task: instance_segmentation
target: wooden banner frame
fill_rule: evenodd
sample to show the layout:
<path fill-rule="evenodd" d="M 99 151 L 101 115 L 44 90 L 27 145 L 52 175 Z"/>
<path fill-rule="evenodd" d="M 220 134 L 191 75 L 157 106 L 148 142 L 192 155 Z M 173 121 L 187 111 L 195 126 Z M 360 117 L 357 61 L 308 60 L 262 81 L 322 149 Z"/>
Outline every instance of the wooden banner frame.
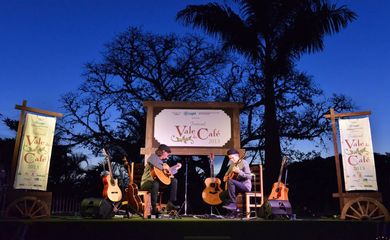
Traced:
<path fill-rule="evenodd" d="M 145 155 L 146 160 L 150 155 L 154 153 L 158 146 L 154 142 L 154 118 L 157 113 L 164 109 L 218 109 L 230 112 L 232 133 L 230 146 L 225 148 L 223 147 L 171 147 L 172 154 L 179 155 L 209 155 L 211 152 L 215 155 L 226 155 L 227 150 L 230 148 L 236 148 L 244 157 L 245 150 L 240 147 L 240 121 L 239 117 L 241 108 L 243 108 L 243 103 L 219 102 L 182 102 L 160 101 L 144 101 L 143 104 L 146 109 L 147 107 L 146 131 L 145 138 L 145 148 L 140 148 L 141 155 Z"/>
<path fill-rule="evenodd" d="M 331 195 L 335 198 L 339 198 L 339 206 L 341 215 L 340 218 L 344 219 L 348 218 L 358 220 L 381 219 L 390 220 L 389 214 L 386 208 L 381 204 L 382 200 L 382 194 L 376 191 L 372 192 L 343 192 L 341 165 L 339 157 L 338 143 L 337 136 L 336 119 L 346 117 L 368 116 L 371 115 L 371 111 L 367 111 L 346 113 L 335 113 L 334 109 L 330 107 L 330 114 L 326 114 L 325 117 L 331 120 L 332 128 L 333 139 L 333 143 L 335 158 L 338 192 Z M 370 207 L 370 205 L 376 207 L 373 211 Z M 348 214 L 348 212 L 352 212 L 354 214 Z M 379 210 L 377 213 L 377 208 Z M 355 207 L 358 206 L 358 209 Z"/>
<path fill-rule="evenodd" d="M 52 192 L 26 190 L 10 189 L 6 194 L 6 209 L 5 213 L 6 217 L 16 217 L 12 216 L 14 208 L 19 211 L 16 211 L 19 216 L 23 218 L 33 218 L 31 219 L 49 217 L 50 213 L 52 197 Z M 22 105 L 16 105 L 15 109 L 21 110 L 20 114 L 18 127 L 13 154 L 9 178 L 9 183 L 13 185 L 15 178 L 16 173 L 16 169 L 22 136 L 23 128 L 25 121 L 26 112 L 31 112 L 49 116 L 54 117 L 62 117 L 63 114 L 26 106 L 28 102 L 24 99 Z M 23 208 L 20 208 L 20 204 L 24 206 Z"/>

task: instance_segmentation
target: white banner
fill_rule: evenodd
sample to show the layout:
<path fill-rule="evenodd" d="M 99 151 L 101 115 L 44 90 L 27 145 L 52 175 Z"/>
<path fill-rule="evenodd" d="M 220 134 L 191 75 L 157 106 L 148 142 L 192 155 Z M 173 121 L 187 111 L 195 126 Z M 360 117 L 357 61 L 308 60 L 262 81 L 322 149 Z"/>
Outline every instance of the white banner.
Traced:
<path fill-rule="evenodd" d="M 378 190 L 376 176 L 374 157 L 371 136 L 370 125 L 368 117 L 363 118 L 351 119 L 339 119 L 340 138 L 343 164 L 345 187 L 346 191 L 357 190 Z"/>
<path fill-rule="evenodd" d="M 223 147 L 231 138 L 231 118 L 222 110 L 210 110 L 188 109 L 164 109 L 155 116 L 154 129 L 154 138 L 161 144 L 165 144 L 169 146 L 216 147 Z"/>
<path fill-rule="evenodd" d="M 14 189 L 23 189 L 46 190 L 47 188 L 48 175 L 54 135 L 56 120 L 56 118 L 36 115 L 27 113 L 21 144 L 17 167 L 15 176 Z"/>

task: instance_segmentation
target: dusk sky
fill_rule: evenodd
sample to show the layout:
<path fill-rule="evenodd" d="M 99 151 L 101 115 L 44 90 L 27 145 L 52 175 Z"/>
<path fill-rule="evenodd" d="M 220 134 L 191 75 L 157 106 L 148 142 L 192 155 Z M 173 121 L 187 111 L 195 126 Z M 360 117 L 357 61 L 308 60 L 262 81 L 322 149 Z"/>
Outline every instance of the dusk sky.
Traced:
<path fill-rule="evenodd" d="M 21 104 L 24 98 L 28 101 L 28 106 L 52 111 L 61 112 L 60 96 L 67 92 L 76 90 L 83 80 L 81 76 L 85 62 L 99 62 L 105 44 L 109 42 L 118 34 L 125 31 L 129 26 L 142 27 L 144 31 L 163 34 L 172 33 L 180 34 L 195 32 L 190 27 L 186 27 L 175 21 L 176 13 L 189 4 L 203 4 L 211 1 L 189 1 L 177 0 L 155 1 L 146 0 L 140 1 L 113 0 L 109 1 L 97 0 L 3 0 L 0 4 L 0 98 L 0 114 L 18 120 L 20 112 L 14 108 L 16 104 Z M 390 97 L 390 26 L 390 2 L 386 0 L 367 1 L 363 0 L 340 1 L 332 1 L 340 5 L 344 4 L 357 13 L 358 18 L 338 34 L 326 38 L 324 51 L 310 55 L 304 55 L 298 64 L 298 68 L 313 76 L 314 82 L 329 96 L 333 93 L 344 94 L 351 98 L 360 111 L 372 111 L 370 118 L 374 151 L 381 153 L 390 152 L 390 115 L 389 111 Z M 0 125 L 0 137 L 14 137 L 15 134 Z M 326 155 L 332 155 L 334 149 L 330 146 Z"/>

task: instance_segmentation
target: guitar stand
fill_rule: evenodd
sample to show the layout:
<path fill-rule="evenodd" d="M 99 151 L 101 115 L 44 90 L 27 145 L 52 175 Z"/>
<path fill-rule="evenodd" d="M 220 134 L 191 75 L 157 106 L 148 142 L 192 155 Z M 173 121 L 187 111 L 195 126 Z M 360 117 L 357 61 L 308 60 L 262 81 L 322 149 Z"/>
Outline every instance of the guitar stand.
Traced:
<path fill-rule="evenodd" d="M 113 217 L 120 217 L 125 218 L 125 217 L 129 218 L 132 217 L 132 213 L 129 211 L 127 207 L 126 206 L 126 210 L 121 209 L 122 205 L 122 203 L 120 202 L 112 202 L 112 211 Z"/>
<path fill-rule="evenodd" d="M 169 212 L 168 213 L 169 218 L 174 219 L 180 219 L 180 217 L 177 210 L 172 210 Z"/>
<path fill-rule="evenodd" d="M 213 206 L 210 206 L 210 214 L 207 214 L 206 217 L 208 219 L 223 219 L 226 218 L 222 216 L 219 212 L 217 208 Z M 213 208 L 215 208 L 215 209 L 218 214 L 214 214 L 213 212 Z"/>

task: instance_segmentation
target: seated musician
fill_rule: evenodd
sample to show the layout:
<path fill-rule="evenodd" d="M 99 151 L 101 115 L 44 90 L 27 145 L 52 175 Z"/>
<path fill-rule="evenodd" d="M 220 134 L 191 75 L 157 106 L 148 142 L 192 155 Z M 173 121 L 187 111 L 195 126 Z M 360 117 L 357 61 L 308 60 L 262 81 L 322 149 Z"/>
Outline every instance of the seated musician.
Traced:
<path fill-rule="evenodd" d="M 152 175 L 153 167 L 157 168 L 161 170 L 165 170 L 169 171 L 169 166 L 166 164 L 163 165 L 168 158 L 168 157 L 171 152 L 170 148 L 166 144 L 161 144 L 155 152 L 155 154 L 152 154 L 146 161 L 147 163 L 144 169 L 141 181 L 141 185 L 140 189 L 145 191 L 149 191 L 151 195 L 151 202 L 152 210 L 151 215 L 159 215 L 160 213 L 156 207 L 157 203 L 158 194 L 160 186 L 160 182 L 158 178 L 154 178 Z M 177 190 L 178 182 L 176 178 L 171 178 L 171 184 L 167 186 L 170 190 L 169 200 L 167 204 L 167 211 L 176 210 L 181 206 L 175 205 L 177 198 Z M 177 170 L 181 167 L 181 164 L 178 164 Z"/>
<path fill-rule="evenodd" d="M 228 157 L 231 162 L 231 164 L 224 177 L 223 180 L 227 186 L 227 190 L 221 193 L 220 196 L 224 204 L 223 208 L 233 211 L 237 209 L 236 196 L 240 193 L 251 191 L 251 173 L 249 165 L 246 160 L 240 158 L 239 152 L 235 149 L 229 149 L 227 153 Z"/>

